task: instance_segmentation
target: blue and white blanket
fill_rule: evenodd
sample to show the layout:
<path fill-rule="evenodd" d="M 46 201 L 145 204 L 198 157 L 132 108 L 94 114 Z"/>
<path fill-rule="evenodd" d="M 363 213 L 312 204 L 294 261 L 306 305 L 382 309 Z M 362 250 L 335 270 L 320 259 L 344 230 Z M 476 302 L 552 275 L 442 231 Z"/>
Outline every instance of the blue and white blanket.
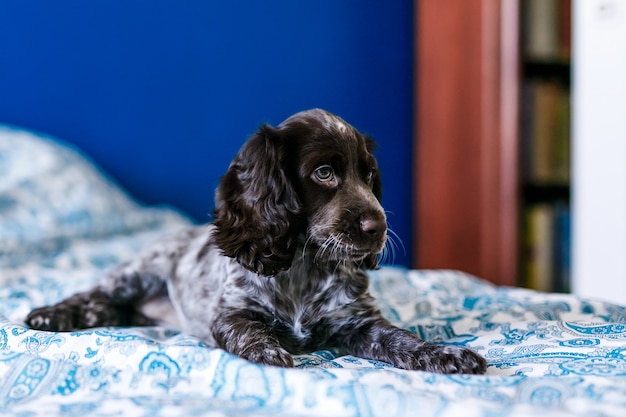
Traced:
<path fill-rule="evenodd" d="M 522 289 L 497 287 L 477 278 L 455 271 L 422 271 L 388 267 L 372 272 L 372 290 L 388 319 L 428 340 L 471 347 L 485 356 L 490 364 L 485 376 L 450 376 L 394 369 L 386 364 L 322 351 L 296 357 L 297 369 L 282 369 L 252 364 L 168 328 L 106 328 L 70 333 L 56 333 L 28 330 L 21 321 L 32 307 L 49 304 L 90 286 L 104 270 L 127 258 L 163 232 L 187 225 L 189 221 L 171 209 L 141 207 L 79 153 L 50 139 L 24 131 L 0 126 L 0 414 L 23 416 L 74 415 L 283 416 L 622 416 L 626 415 L 626 307 L 560 294 L 545 294 Z"/>

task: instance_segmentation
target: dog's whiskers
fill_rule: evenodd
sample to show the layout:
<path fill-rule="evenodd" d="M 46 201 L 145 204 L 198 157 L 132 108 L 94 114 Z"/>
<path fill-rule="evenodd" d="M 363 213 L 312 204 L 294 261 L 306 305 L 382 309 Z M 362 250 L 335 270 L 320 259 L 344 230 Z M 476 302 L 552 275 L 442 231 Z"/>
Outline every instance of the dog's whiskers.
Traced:
<path fill-rule="evenodd" d="M 333 232 L 327 236 L 318 249 L 314 257 L 314 261 L 317 265 L 319 259 L 330 259 L 341 260 L 343 261 L 345 257 L 344 254 L 350 250 L 344 246 L 343 238 L 344 234 L 343 232 Z"/>
<path fill-rule="evenodd" d="M 406 255 L 406 249 L 401 239 L 395 231 L 388 227 L 387 232 L 387 238 L 383 247 L 382 252 L 380 256 L 380 263 L 393 265 L 395 261 L 400 245 Z"/>
<path fill-rule="evenodd" d="M 314 257 L 314 263 L 317 264 L 319 259 L 322 258 L 322 259 L 326 257 L 325 254 L 328 249 L 328 248 L 332 242 L 332 235 L 330 235 L 326 237 L 326 238 L 320 245 L 316 252 L 316 253 Z"/>
<path fill-rule="evenodd" d="M 307 236 L 302 250 L 302 257 L 304 258 L 306 254 L 307 247 L 308 247 L 310 243 L 316 240 L 315 236 L 317 236 L 323 228 L 321 225 L 312 225 L 314 226 L 310 226 L 307 232 Z"/>
<path fill-rule="evenodd" d="M 334 233 L 332 234 L 331 235 L 331 241 L 332 245 L 330 248 L 330 258 L 333 259 L 341 259 L 344 257 L 339 255 L 341 255 L 343 245 L 342 244 L 343 233 Z"/>
<path fill-rule="evenodd" d="M 302 258 L 306 257 L 305 256 L 307 247 L 312 240 L 313 239 L 313 235 L 310 233 L 309 233 L 306 239 L 302 249 Z"/>

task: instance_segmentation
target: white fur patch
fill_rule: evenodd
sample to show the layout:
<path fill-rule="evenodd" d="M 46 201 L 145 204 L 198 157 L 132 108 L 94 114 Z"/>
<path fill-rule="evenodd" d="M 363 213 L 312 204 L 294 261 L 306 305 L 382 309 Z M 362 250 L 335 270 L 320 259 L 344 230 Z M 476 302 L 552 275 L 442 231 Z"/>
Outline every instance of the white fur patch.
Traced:
<path fill-rule="evenodd" d="M 346 132 L 348 128 L 347 127 L 345 123 L 338 119 L 336 119 L 334 120 L 335 128 L 338 130 L 342 133 Z"/>
<path fill-rule="evenodd" d="M 164 297 L 160 297 L 149 301 L 140 306 L 140 311 L 146 316 L 158 321 L 160 324 L 179 329 L 183 328 L 178 314 L 168 296 Z"/>

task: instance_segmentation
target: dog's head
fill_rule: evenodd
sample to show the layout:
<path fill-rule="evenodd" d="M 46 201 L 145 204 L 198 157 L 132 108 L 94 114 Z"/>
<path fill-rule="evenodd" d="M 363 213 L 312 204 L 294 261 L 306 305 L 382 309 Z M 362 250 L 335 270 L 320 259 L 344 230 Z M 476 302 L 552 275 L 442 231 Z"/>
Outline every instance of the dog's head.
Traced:
<path fill-rule="evenodd" d="M 298 244 L 304 242 L 306 252 L 315 252 L 316 262 L 355 262 L 374 269 L 377 264 L 377 255 L 384 247 L 387 229 L 385 213 L 380 203 L 382 188 L 376 160 L 373 155 L 374 140 L 362 134 L 340 118 L 326 111 L 315 109 L 295 114 L 276 127 L 264 125 L 248 140 L 234 159 L 221 181 L 216 194 L 215 229 L 214 236 L 217 244 L 225 255 L 234 258 L 247 269 L 266 275 L 272 275 L 290 267 Z"/>

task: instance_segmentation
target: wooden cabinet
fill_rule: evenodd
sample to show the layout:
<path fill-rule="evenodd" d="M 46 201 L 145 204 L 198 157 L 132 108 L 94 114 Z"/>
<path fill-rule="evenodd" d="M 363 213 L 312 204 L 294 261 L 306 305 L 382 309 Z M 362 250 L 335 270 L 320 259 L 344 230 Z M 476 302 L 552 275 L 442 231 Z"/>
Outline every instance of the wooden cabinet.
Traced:
<path fill-rule="evenodd" d="M 435 1 L 416 1 L 415 6 L 415 82 L 414 195 L 414 266 L 418 268 L 454 268 L 478 275 L 498 284 L 515 285 L 518 271 L 518 192 L 519 176 L 518 161 L 519 139 L 518 128 L 519 106 L 519 2 L 492 0 L 439 0 Z"/>

